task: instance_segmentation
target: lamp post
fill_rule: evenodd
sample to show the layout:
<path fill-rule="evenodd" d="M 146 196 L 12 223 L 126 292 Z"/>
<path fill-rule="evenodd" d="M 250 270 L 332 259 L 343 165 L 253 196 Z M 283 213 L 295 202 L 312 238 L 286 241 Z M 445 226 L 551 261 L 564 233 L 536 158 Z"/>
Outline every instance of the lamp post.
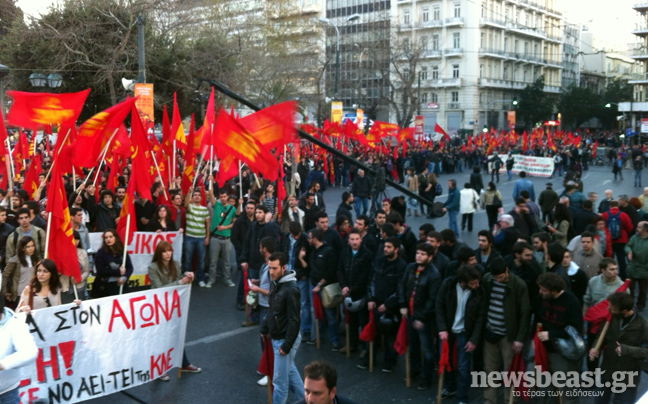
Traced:
<path fill-rule="evenodd" d="M 335 69 L 335 73 L 334 92 L 333 96 L 337 97 L 339 79 L 340 57 L 340 35 L 339 31 L 338 26 L 333 23 L 330 19 L 323 17 L 319 19 L 320 23 L 325 24 L 331 25 L 335 29 L 336 33 L 336 46 L 335 50 L 336 54 Z M 353 20 L 356 20 L 360 18 L 360 14 L 352 14 L 346 18 L 345 23 L 347 23 Z"/>
<path fill-rule="evenodd" d="M 5 116 L 5 105 L 4 82 L 4 77 L 5 77 L 9 74 L 10 70 L 7 66 L 3 65 L 0 64 L 0 116 Z"/>
<path fill-rule="evenodd" d="M 45 74 L 41 73 L 32 73 L 29 77 L 30 82 L 32 86 L 37 87 L 46 87 L 56 88 L 61 86 L 62 82 L 62 76 L 56 73 L 52 73 L 46 76 Z"/>

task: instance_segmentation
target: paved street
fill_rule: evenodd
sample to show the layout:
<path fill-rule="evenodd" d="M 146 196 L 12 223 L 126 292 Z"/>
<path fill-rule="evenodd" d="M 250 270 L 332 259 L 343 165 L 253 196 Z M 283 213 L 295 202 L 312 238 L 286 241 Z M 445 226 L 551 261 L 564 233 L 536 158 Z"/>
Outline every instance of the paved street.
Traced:
<path fill-rule="evenodd" d="M 266 403 L 266 388 L 255 385 L 259 377 L 255 372 L 260 356 L 259 327 L 243 328 L 239 325 L 244 319 L 243 313 L 234 309 L 236 289 L 217 284 L 211 289 L 193 287 L 186 348 L 189 359 L 194 364 L 203 368 L 203 372 L 199 374 L 184 374 L 179 380 L 174 377 L 168 382 L 155 381 L 126 392 L 144 403 Z M 332 362 L 338 368 L 338 392 L 351 397 L 358 403 L 426 403 L 435 401 L 436 385 L 430 390 L 422 392 L 416 389 L 416 382 L 410 390 L 405 387 L 404 361 L 400 360 L 393 374 L 382 373 L 380 356 L 373 373 L 357 369 L 357 352 L 349 360 L 342 354 L 331 352 L 328 342 L 324 341 L 319 351 L 313 346 L 304 344 L 299 349 L 296 360 L 301 372 L 305 364 L 316 358 L 323 358 Z M 624 171 L 625 181 L 614 182 L 611 168 L 599 166 L 584 172 L 585 193 L 595 191 L 602 197 L 604 189 L 613 189 L 615 197 L 623 193 L 637 197 L 644 189 L 632 187 L 632 171 Z M 476 235 L 478 230 L 486 227 L 487 220 L 484 211 L 475 214 L 474 232 L 461 234 L 462 238 L 471 246 L 476 246 Z M 504 173 L 498 187 L 504 197 L 505 211 L 513 206 L 511 195 L 514 181 L 507 181 Z M 334 214 L 339 203 L 342 189 L 332 188 L 325 193 L 329 213 Z M 89 401 L 93 403 L 132 403 L 139 402 L 121 393 Z M 447 193 L 446 179 L 456 178 L 460 190 L 471 174 L 467 172 L 440 176 L 444 192 Z M 537 196 L 548 180 L 543 178 L 532 178 Z M 425 219 L 409 217 L 405 219 L 416 232 Z M 431 221 L 439 231 L 447 226 L 447 216 Z M 562 192 L 562 179 L 553 178 L 554 188 L 558 193 Z M 481 393 L 474 389 L 471 402 L 482 403 Z M 398 194 L 392 190 L 387 190 L 390 198 Z M 489 177 L 484 176 L 484 183 L 488 183 Z M 447 402 L 452 404 L 456 401 L 450 398 Z M 646 391 L 646 382 L 640 391 Z M 437 199 L 444 202 L 445 196 Z M 147 341 L 135 342 L 144 345 Z M 648 185 L 648 177 L 643 184 Z"/>

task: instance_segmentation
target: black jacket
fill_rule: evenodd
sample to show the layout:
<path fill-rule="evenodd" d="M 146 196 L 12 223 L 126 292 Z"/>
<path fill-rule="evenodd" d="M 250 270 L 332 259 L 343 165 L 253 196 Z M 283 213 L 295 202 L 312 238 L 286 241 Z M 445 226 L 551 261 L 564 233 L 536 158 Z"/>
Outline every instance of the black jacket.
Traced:
<path fill-rule="evenodd" d="M 357 300 L 366 296 L 371 273 L 371 267 L 373 258 L 373 254 L 366 248 L 361 245 L 355 256 L 353 256 L 351 246 L 347 245 L 344 249 L 338 261 L 338 278 L 341 288 L 349 287 L 351 300 Z"/>
<path fill-rule="evenodd" d="M 281 346 L 282 351 L 287 354 L 291 350 L 296 339 L 299 333 L 300 323 L 300 292 L 296 282 L 295 275 L 293 271 L 287 271 L 283 277 L 277 282 L 272 281 L 269 297 L 269 311 L 261 326 L 261 334 L 268 335 L 275 340 L 285 340 Z"/>
<path fill-rule="evenodd" d="M 529 301 L 531 305 L 535 304 L 536 299 L 539 293 L 539 289 L 536 283 L 541 271 L 537 262 L 534 257 L 529 265 L 523 265 L 518 267 L 515 263 L 513 254 L 504 258 L 510 272 L 514 274 L 523 281 L 525 282 L 529 296 Z"/>
<path fill-rule="evenodd" d="M 336 218 L 340 216 L 340 215 L 344 215 L 348 217 L 350 223 L 352 220 L 352 207 L 346 203 L 342 202 L 338 207 L 337 211 L 336 212 Z"/>
<path fill-rule="evenodd" d="M 442 279 L 440 273 L 431 262 L 420 274 L 415 293 L 413 305 L 413 318 L 424 323 L 429 323 L 434 326 L 436 296 Z M 417 267 L 417 263 L 411 263 L 407 267 L 399 283 L 398 291 L 399 303 L 401 308 L 409 308 L 410 297 L 415 286 L 415 275 Z"/>
<path fill-rule="evenodd" d="M 4 224 L 0 224 L 0 262 L 3 268 L 6 261 L 4 260 L 6 253 L 6 245 L 8 237 L 15 231 L 15 227 L 7 223 L 2 223 Z"/>
<path fill-rule="evenodd" d="M 237 257 L 237 262 L 241 262 L 240 258 L 243 251 L 243 246 L 245 243 L 245 238 L 253 221 L 249 219 L 244 213 L 235 220 L 231 229 L 231 235 L 230 239 L 235 248 L 236 253 Z"/>
<path fill-rule="evenodd" d="M 371 183 L 369 179 L 366 175 L 361 178 L 358 174 L 354 180 L 351 187 L 351 193 L 357 197 L 366 198 L 370 197 L 371 193 Z"/>
<path fill-rule="evenodd" d="M 247 263 L 249 268 L 252 269 L 259 270 L 265 261 L 259 249 L 260 240 L 266 237 L 272 237 L 279 241 L 279 228 L 275 222 L 269 222 L 261 224 L 255 221 L 251 225 L 246 235 L 241 256 L 241 263 Z"/>
<path fill-rule="evenodd" d="M 301 279 L 309 276 L 309 272 L 308 268 L 303 268 L 299 259 L 299 253 L 302 248 L 306 249 L 307 255 L 310 248 L 306 234 L 302 232 L 293 247 L 293 262 L 291 263 L 292 269 L 296 274 L 297 281 Z M 288 258 L 292 236 L 289 232 L 283 235 L 280 244 L 279 251 L 283 252 Z"/>
<path fill-rule="evenodd" d="M 120 209 L 113 203 L 112 207 L 109 208 L 101 202 L 94 206 L 96 206 L 95 216 L 96 220 L 96 232 L 103 232 L 109 229 L 115 229 L 116 227 L 115 219 L 119 217 Z"/>
<path fill-rule="evenodd" d="M 317 249 L 311 251 L 308 258 L 308 265 L 310 272 L 310 279 L 313 286 L 315 285 L 323 279 L 325 279 L 328 284 L 337 282 L 337 254 L 325 242 Z"/>
<path fill-rule="evenodd" d="M 588 225 L 593 224 L 593 219 L 600 216 L 590 210 L 586 210 L 582 209 L 577 213 L 573 219 L 574 228 L 575 234 L 579 235 L 583 233 Z"/>
<path fill-rule="evenodd" d="M 494 259 L 502 256 L 500 254 L 494 247 L 495 246 L 491 246 L 491 249 L 490 254 L 487 259 L 486 262 L 482 262 L 481 254 L 481 250 L 478 248 L 474 250 L 475 252 L 475 256 L 477 260 L 477 263 L 480 265 L 487 271 L 489 270 L 489 266 Z"/>
<path fill-rule="evenodd" d="M 458 260 L 454 260 L 449 262 L 445 269 L 441 274 L 443 279 L 456 276 L 457 271 L 461 265 Z M 483 277 L 485 271 L 484 267 L 480 264 L 476 264 L 475 267 Z"/>
<path fill-rule="evenodd" d="M 397 236 L 400 240 L 401 244 L 404 249 L 407 262 L 414 262 L 416 253 L 416 246 L 419 242 L 417 237 L 416 237 L 408 226 L 403 234 L 397 234 Z"/>
<path fill-rule="evenodd" d="M 436 317 L 438 332 L 445 331 L 451 334 L 457 308 L 457 297 L 456 286 L 458 282 L 456 277 L 451 277 L 444 280 L 436 297 Z M 485 320 L 485 302 L 486 300 L 483 288 L 479 287 L 471 292 L 465 307 L 464 328 L 468 340 L 474 344 L 478 344 L 480 342 Z"/>
<path fill-rule="evenodd" d="M 399 310 L 398 289 L 399 281 L 402 278 L 408 264 L 401 258 L 397 258 L 390 262 L 384 255 L 380 255 L 375 260 L 373 264 L 373 269 L 370 278 L 368 293 L 368 300 L 375 302 L 377 306 L 384 304 L 389 311 L 395 313 Z"/>
<path fill-rule="evenodd" d="M 483 188 L 484 190 L 482 175 L 477 173 L 471 173 L 470 178 L 470 182 L 471 188 L 475 190 L 477 192 L 478 196 Z"/>

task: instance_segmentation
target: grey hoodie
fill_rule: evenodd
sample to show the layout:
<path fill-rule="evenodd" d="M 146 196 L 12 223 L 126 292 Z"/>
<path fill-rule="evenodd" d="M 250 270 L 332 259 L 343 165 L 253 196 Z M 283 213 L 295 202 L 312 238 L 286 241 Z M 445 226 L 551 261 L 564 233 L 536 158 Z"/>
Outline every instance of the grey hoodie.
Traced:
<path fill-rule="evenodd" d="M 24 321 L 23 317 L 14 317 L 14 312 L 8 308 L 4 308 L 0 322 L 0 364 L 3 370 L 0 370 L 0 395 L 18 387 L 21 377 L 19 368 L 32 363 L 36 358 L 38 350 L 28 327 Z"/>

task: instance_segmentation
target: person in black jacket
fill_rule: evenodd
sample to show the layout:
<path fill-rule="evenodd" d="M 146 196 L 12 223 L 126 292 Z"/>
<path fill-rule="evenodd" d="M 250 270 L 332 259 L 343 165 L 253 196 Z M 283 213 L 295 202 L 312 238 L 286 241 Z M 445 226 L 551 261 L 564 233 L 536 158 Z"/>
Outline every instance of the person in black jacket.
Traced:
<path fill-rule="evenodd" d="M 300 307 L 299 303 L 300 295 L 294 272 L 286 270 L 287 257 L 282 252 L 272 253 L 268 259 L 268 270 L 272 280 L 269 298 L 269 305 L 268 314 L 263 321 L 261 327 L 261 338 L 271 337 L 274 358 L 273 381 L 273 403 L 286 403 L 289 390 L 293 392 L 293 401 L 299 399 L 304 393 L 302 380 L 294 363 L 294 359 L 301 341 L 301 336 L 299 332 L 300 324 Z"/>
<path fill-rule="evenodd" d="M 338 207 L 336 214 L 336 218 L 342 215 L 346 216 L 351 223 L 352 219 L 352 213 L 353 209 L 351 205 L 354 203 L 354 194 L 344 191 L 341 196 L 342 201 Z"/>
<path fill-rule="evenodd" d="M 7 223 L 6 224 L 7 214 L 7 209 L 1 206 L 0 207 L 0 268 L 4 268 L 6 264 L 5 255 L 6 257 L 6 245 L 8 237 L 15 231 L 15 227 Z"/>
<path fill-rule="evenodd" d="M 379 255 L 373 263 L 373 267 L 367 292 L 368 300 L 368 310 L 373 311 L 375 320 L 384 316 L 397 316 L 399 307 L 398 292 L 399 282 L 405 272 L 407 264 L 399 255 L 398 251 L 401 245 L 397 237 L 392 237 L 385 240 L 383 246 L 383 255 Z M 395 367 L 398 355 L 393 348 L 397 331 L 394 327 L 387 329 L 383 327 L 377 327 L 377 331 L 385 336 L 385 345 L 384 362 L 385 366 Z M 369 361 L 367 356 L 365 357 L 357 367 L 361 369 L 367 369 Z"/>
<path fill-rule="evenodd" d="M 250 225 L 254 222 L 256 203 L 250 199 L 245 205 L 243 214 L 238 217 L 232 226 L 230 239 L 235 249 L 236 257 L 236 262 L 239 263 L 238 268 L 240 269 L 241 258 L 246 237 L 250 227 Z M 239 270 L 236 304 L 236 308 L 241 311 L 245 309 L 244 302 L 244 282 L 248 281 L 243 279 L 243 270 Z"/>
<path fill-rule="evenodd" d="M 103 190 L 101 194 L 101 202 L 97 205 L 95 205 L 96 231 L 99 232 L 103 232 L 109 229 L 115 228 L 116 224 L 116 220 L 119 216 L 120 210 L 114 203 L 114 197 L 112 192 L 108 190 Z"/>
<path fill-rule="evenodd" d="M 367 287 L 370 279 L 373 255 L 366 247 L 362 246 L 362 239 L 359 229 L 353 229 L 349 231 L 348 244 L 344 249 L 338 261 L 338 278 L 342 292 L 344 298 L 350 297 L 352 301 L 358 301 L 367 297 Z M 353 352 L 357 350 L 358 346 L 358 342 L 359 328 L 366 326 L 368 319 L 368 312 L 366 306 L 362 306 L 357 312 L 349 310 L 350 346 L 344 347 L 339 351 L 345 354 L 347 349 Z"/>
<path fill-rule="evenodd" d="M 300 251 L 299 258 L 302 267 L 307 268 L 310 272 L 311 293 L 318 293 L 321 302 L 321 290 L 324 286 L 337 282 L 337 262 L 338 258 L 336 252 L 324 242 L 323 232 L 318 229 L 313 229 L 308 232 L 308 241 L 311 247 L 310 255 L 308 253 L 308 262 L 306 262 L 307 256 L 305 248 Z M 336 315 L 337 308 L 325 308 L 324 306 L 323 310 L 326 317 L 326 322 L 328 326 L 329 338 L 334 352 L 339 351 L 338 336 L 338 323 Z"/>
<path fill-rule="evenodd" d="M 484 189 L 483 179 L 481 173 L 481 168 L 478 166 L 474 166 L 473 169 L 473 173 L 471 173 L 470 178 L 470 184 L 472 189 L 474 189 L 477 194 L 480 195 L 482 189 Z"/>
<path fill-rule="evenodd" d="M 390 213 L 387 217 L 386 222 L 393 224 L 396 231 L 396 234 L 404 248 L 405 252 L 405 258 L 407 262 L 414 262 L 416 251 L 416 247 L 418 240 L 410 228 L 404 225 L 404 220 L 401 214 L 397 213 Z"/>
<path fill-rule="evenodd" d="M 288 258 L 286 268 L 296 273 L 297 284 L 300 290 L 300 329 L 303 340 L 307 343 L 311 343 L 311 309 L 312 305 L 311 288 L 309 278 L 309 272 L 307 267 L 303 267 L 299 257 L 301 250 L 305 250 L 308 256 L 309 243 L 307 235 L 302 232 L 302 228 L 299 222 L 291 222 L 289 228 L 290 232 L 283 235 L 280 245 L 280 251 L 284 253 Z"/>
<path fill-rule="evenodd" d="M 558 275 L 562 278 L 565 283 L 565 290 L 571 290 L 570 286 L 571 284 L 566 268 L 562 266 L 562 264 L 564 257 L 564 253 L 566 249 L 557 243 L 553 242 L 548 244 L 547 247 L 546 261 L 547 265 L 546 272 L 549 273 L 554 273 Z"/>
<path fill-rule="evenodd" d="M 365 176 L 364 170 L 358 169 L 357 175 L 354 180 L 351 186 L 351 192 L 355 197 L 355 206 L 356 216 L 362 215 L 366 215 L 369 208 L 369 198 L 371 194 L 371 189 L 372 187 L 369 178 Z"/>
<path fill-rule="evenodd" d="M 399 283 L 398 293 L 401 316 L 408 320 L 408 344 L 411 350 L 411 356 L 412 360 L 411 367 L 414 377 L 420 374 L 421 378 L 418 388 L 425 391 L 431 387 L 431 377 L 434 369 L 435 361 L 434 355 L 435 349 L 434 339 L 435 329 L 435 306 L 437 293 L 441 282 L 441 276 L 438 270 L 431 262 L 434 255 L 434 248 L 427 244 L 419 243 L 416 248 L 415 262 L 408 265 Z M 421 367 L 421 347 L 423 351 L 423 363 Z"/>
<path fill-rule="evenodd" d="M 498 251 L 493 248 L 494 239 L 492 233 L 487 230 L 481 230 L 478 234 L 478 248 L 474 250 L 476 257 L 477 262 L 487 271 L 489 270 L 489 266 L 493 259 L 497 258 L 501 256 Z"/>
<path fill-rule="evenodd" d="M 469 247 L 465 245 L 459 249 L 456 255 L 457 259 L 449 262 L 444 271 L 439 271 L 444 279 L 450 277 L 455 277 L 459 267 L 466 265 L 478 270 L 481 275 L 483 275 L 485 271 L 483 266 L 477 263 L 475 251 Z"/>
<path fill-rule="evenodd" d="M 533 247 L 527 243 L 521 242 L 517 242 L 513 246 L 511 255 L 504 257 L 508 270 L 526 283 L 529 296 L 529 304 L 532 306 L 535 302 L 538 292 L 536 284 L 537 279 L 541 272 L 539 265 L 533 255 Z"/>
<path fill-rule="evenodd" d="M 440 274 L 443 274 L 450 262 L 450 259 L 443 253 L 439 249 L 439 247 L 443 241 L 443 238 L 440 233 L 435 231 L 428 232 L 426 243 L 432 246 L 434 250 L 434 256 L 432 260 L 432 264 L 436 267 Z"/>
<path fill-rule="evenodd" d="M 305 399 L 298 402 L 295 404 L 356 404 L 349 399 L 338 394 L 337 387 L 337 373 L 334 367 L 329 363 L 323 360 L 316 360 L 305 366 L 304 373 L 304 387 Z"/>
<path fill-rule="evenodd" d="M 461 266 L 457 272 L 457 276 L 448 278 L 444 280 L 436 297 L 436 317 L 439 336 L 440 340 L 448 340 L 450 355 L 452 355 L 454 342 L 456 342 L 457 362 L 458 368 L 450 372 L 444 380 L 444 390 L 441 397 L 447 397 L 456 394 L 457 403 L 467 403 L 470 384 L 470 373 L 472 353 L 480 342 L 485 321 L 484 310 L 486 300 L 483 291 L 479 286 L 480 274 L 477 269 L 467 266 Z"/>
<path fill-rule="evenodd" d="M 325 211 L 319 211 L 315 216 L 315 220 L 316 228 L 322 232 L 323 236 L 323 241 L 329 245 L 335 253 L 337 258 L 344 246 L 344 243 L 340 234 L 334 229 L 329 227 L 329 223 L 328 216 Z"/>

